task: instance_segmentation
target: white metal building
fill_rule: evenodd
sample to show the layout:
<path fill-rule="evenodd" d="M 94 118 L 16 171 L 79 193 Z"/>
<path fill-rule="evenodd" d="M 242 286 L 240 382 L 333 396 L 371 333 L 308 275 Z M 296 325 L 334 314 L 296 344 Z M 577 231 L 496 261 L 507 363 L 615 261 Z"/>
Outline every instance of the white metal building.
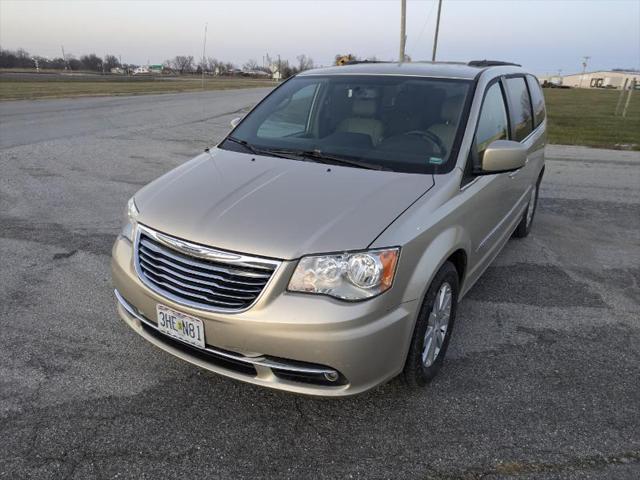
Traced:
<path fill-rule="evenodd" d="M 632 80 L 635 79 L 637 83 L 640 83 L 640 72 L 636 71 L 597 71 L 593 72 L 587 72 L 583 74 L 579 73 L 570 75 L 566 75 L 562 77 L 562 85 L 578 88 L 611 88 L 620 89 L 624 87 L 626 79 L 627 83 L 626 88 L 630 88 Z"/>

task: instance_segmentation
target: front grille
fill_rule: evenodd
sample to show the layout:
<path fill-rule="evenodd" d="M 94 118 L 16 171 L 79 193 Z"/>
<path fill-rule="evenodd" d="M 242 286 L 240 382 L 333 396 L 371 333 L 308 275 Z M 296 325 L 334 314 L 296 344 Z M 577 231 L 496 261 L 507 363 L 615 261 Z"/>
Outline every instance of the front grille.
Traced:
<path fill-rule="evenodd" d="M 256 300 L 263 290 L 273 274 L 279 262 L 222 252 L 166 236 L 140 225 L 136 241 L 136 265 L 140 278 L 151 288 L 179 303 L 198 308 L 222 311 L 239 311 L 249 308 Z M 224 260 L 212 260 L 206 257 L 220 257 Z M 198 253 L 196 256 L 180 249 Z"/>

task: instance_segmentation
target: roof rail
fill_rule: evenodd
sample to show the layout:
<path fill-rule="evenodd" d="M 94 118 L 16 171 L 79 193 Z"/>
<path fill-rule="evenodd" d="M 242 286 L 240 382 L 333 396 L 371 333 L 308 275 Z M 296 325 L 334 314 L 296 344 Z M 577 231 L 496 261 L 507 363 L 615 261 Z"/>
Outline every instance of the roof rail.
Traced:
<path fill-rule="evenodd" d="M 500 61 L 492 60 L 488 60 L 474 60 L 470 61 L 467 65 L 473 67 L 481 67 L 502 66 L 514 66 L 521 67 L 521 65 L 516 63 Z"/>

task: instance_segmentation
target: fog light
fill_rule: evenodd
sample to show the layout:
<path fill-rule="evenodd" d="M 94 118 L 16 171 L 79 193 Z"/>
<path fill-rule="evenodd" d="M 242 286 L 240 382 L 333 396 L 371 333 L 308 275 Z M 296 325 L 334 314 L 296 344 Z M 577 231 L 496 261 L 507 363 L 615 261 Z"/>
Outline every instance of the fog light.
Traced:
<path fill-rule="evenodd" d="M 337 372 L 334 371 L 330 372 L 324 373 L 324 376 L 327 381 L 334 382 L 338 380 L 339 376 Z"/>

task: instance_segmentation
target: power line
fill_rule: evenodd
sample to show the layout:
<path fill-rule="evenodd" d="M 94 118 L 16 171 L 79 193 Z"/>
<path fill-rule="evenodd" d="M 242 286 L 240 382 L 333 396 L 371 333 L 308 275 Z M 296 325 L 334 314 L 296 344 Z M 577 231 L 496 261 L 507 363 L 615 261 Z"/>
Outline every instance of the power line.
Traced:
<path fill-rule="evenodd" d="M 412 47 L 416 45 L 422 36 L 429 20 L 434 7 L 436 6 L 435 0 L 431 5 L 431 6 L 427 14 L 424 22 L 422 26 L 419 34 L 412 43 L 411 45 Z M 412 51 L 412 48 L 407 50 Z"/>

